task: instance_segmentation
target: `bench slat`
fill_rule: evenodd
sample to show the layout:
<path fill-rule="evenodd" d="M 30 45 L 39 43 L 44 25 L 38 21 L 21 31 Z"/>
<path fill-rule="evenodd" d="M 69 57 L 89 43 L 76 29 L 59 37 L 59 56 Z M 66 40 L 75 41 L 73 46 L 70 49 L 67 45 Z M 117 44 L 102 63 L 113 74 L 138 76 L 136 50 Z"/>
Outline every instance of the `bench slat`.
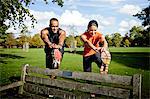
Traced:
<path fill-rule="evenodd" d="M 101 86 L 95 85 L 84 83 L 75 82 L 62 80 L 53 79 L 53 80 L 49 78 L 42 78 L 38 77 L 26 76 L 26 80 L 25 78 L 26 81 L 36 83 L 45 85 L 54 86 L 61 88 L 62 88 L 66 89 L 65 88 L 73 90 L 78 90 L 80 91 L 93 93 L 98 94 L 109 96 L 117 97 L 122 98 L 129 98 L 130 94 L 130 90 L 123 89 L 119 88 L 115 88 L 111 87 Z"/>
<path fill-rule="evenodd" d="M 6 90 L 12 88 L 17 87 L 23 85 L 23 82 L 21 81 L 17 81 L 19 82 L 14 82 L 8 85 L 7 85 L 0 87 L 0 91 Z"/>
<path fill-rule="evenodd" d="M 40 85 L 33 84 L 27 83 L 25 83 L 24 88 L 25 91 L 33 94 L 43 95 L 48 97 L 53 96 L 58 97 L 64 99 L 85 99 L 90 98 L 90 95 L 85 93 L 80 94 L 78 93 L 69 92 L 64 90 L 53 88 Z M 69 98 L 70 97 L 72 98 Z"/>
<path fill-rule="evenodd" d="M 87 72 L 72 72 L 66 71 L 56 70 L 44 69 L 36 67 L 27 67 L 27 72 L 30 73 L 34 73 L 46 75 L 53 75 L 63 77 L 76 79 L 80 79 L 92 81 L 111 83 L 125 85 L 131 85 L 132 81 L 132 76 L 127 76 L 111 75 L 112 74 L 105 75 L 101 75 L 97 73 Z"/>
<path fill-rule="evenodd" d="M 142 76 L 140 74 L 137 74 L 133 75 L 133 98 L 136 99 L 141 99 L 141 84 Z"/>

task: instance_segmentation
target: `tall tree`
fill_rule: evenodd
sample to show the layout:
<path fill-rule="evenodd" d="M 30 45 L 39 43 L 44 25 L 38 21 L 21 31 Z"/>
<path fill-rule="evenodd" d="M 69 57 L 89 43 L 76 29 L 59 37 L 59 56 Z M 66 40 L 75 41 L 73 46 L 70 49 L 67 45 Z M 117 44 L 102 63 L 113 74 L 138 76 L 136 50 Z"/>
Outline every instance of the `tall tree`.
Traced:
<path fill-rule="evenodd" d="M 80 37 L 81 36 L 76 36 L 75 38 L 77 42 L 77 47 L 82 47 L 83 46 L 83 42 Z"/>
<path fill-rule="evenodd" d="M 15 25 L 15 24 L 19 24 L 19 27 L 23 29 L 24 29 L 25 25 L 24 22 L 27 18 L 27 16 L 29 17 L 32 22 L 32 27 L 34 27 L 35 22 L 36 24 L 36 19 L 34 17 L 29 11 L 28 7 L 30 6 L 28 5 L 34 4 L 35 0 L 0 0 L 0 38 L 2 39 L 6 37 L 6 33 L 5 33 L 7 29 L 11 26 L 14 26 L 12 27 L 16 28 Z M 58 5 L 62 7 L 63 5 L 63 0 L 52 0 L 53 3 L 57 3 Z M 49 2 L 46 0 L 42 0 L 47 4 Z M 8 21 L 9 21 L 9 23 L 5 22 Z"/>
<path fill-rule="evenodd" d="M 144 38 L 145 38 L 143 34 L 143 28 L 141 27 L 137 27 L 135 26 L 131 28 L 133 29 L 130 30 L 130 35 L 131 45 L 134 46 L 142 46 L 147 45 L 145 43 L 147 42 L 144 42 Z"/>
<path fill-rule="evenodd" d="M 145 27 L 143 33 L 142 33 L 144 36 L 144 44 L 146 44 L 146 46 L 150 46 L 150 4 L 148 7 L 144 8 L 143 9 L 140 13 L 135 14 L 137 15 L 132 15 L 134 16 L 141 20 L 142 20 L 142 25 Z M 149 1 L 150 1 L 150 0 L 147 0 Z"/>
<path fill-rule="evenodd" d="M 30 37 L 28 37 L 25 35 L 21 34 L 17 39 L 16 37 L 17 42 L 17 46 L 23 48 L 23 44 L 24 45 L 26 41 L 29 41 Z"/>
<path fill-rule="evenodd" d="M 6 38 L 5 41 L 5 45 L 7 48 L 11 48 L 12 46 L 16 45 L 16 40 L 13 33 L 8 33 Z"/>
<path fill-rule="evenodd" d="M 148 26 L 147 30 L 148 29 L 150 29 L 150 25 L 149 27 L 150 23 L 150 4 L 148 7 L 144 8 L 141 12 L 136 14 L 137 15 L 132 15 L 136 17 L 137 17 L 141 20 L 143 20 L 142 25 L 144 26 Z"/>
<path fill-rule="evenodd" d="M 65 41 L 66 47 L 71 48 L 71 44 L 73 40 L 74 42 L 74 37 L 72 35 L 68 35 L 70 36 L 66 37 Z"/>
<path fill-rule="evenodd" d="M 41 38 L 39 34 L 35 34 L 32 38 L 30 42 L 30 46 L 40 48 L 38 47 L 43 47 L 45 45 Z"/>
<path fill-rule="evenodd" d="M 128 34 L 129 33 L 126 33 L 121 42 L 121 46 L 125 47 L 129 47 L 131 45 L 130 38 Z"/>
<path fill-rule="evenodd" d="M 108 46 L 112 46 L 113 44 L 111 35 L 107 35 L 105 36 L 107 43 L 108 41 Z"/>
<path fill-rule="evenodd" d="M 120 47 L 122 39 L 122 38 L 120 33 L 116 33 L 112 35 L 112 38 L 113 46 L 118 47 Z"/>

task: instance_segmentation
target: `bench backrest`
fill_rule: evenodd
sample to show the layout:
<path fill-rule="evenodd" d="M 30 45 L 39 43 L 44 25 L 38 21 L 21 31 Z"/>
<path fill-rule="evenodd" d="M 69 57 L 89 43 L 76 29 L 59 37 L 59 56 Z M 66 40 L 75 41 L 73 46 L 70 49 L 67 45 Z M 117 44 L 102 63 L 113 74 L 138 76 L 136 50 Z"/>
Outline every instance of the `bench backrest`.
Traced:
<path fill-rule="evenodd" d="M 45 69 L 37 67 L 24 65 L 26 66 L 23 67 L 22 77 L 21 78 L 24 83 L 24 84 L 20 89 L 21 94 L 23 91 L 26 92 L 41 95 L 52 95 L 64 98 L 66 94 L 66 97 L 68 96 L 67 95 L 72 96 L 74 96 L 75 99 L 79 99 L 79 97 L 83 99 L 89 97 L 90 97 L 90 94 L 88 93 L 93 93 L 97 95 L 102 95 L 107 96 L 120 98 L 124 98 L 126 99 L 131 98 L 140 99 L 141 97 L 141 75 L 137 74 L 136 74 L 132 76 L 124 76 L 108 74 L 109 75 L 100 75 L 99 73 L 85 72 L 74 72 L 66 71 Z M 52 75 L 57 76 L 57 79 L 51 79 L 50 80 L 49 75 Z"/>

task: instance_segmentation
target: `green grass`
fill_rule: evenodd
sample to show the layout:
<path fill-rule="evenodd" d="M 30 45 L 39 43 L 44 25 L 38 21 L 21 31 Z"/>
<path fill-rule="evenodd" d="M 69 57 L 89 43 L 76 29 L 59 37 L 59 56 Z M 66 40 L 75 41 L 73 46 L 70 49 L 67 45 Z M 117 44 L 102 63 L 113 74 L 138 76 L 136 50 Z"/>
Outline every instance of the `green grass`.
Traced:
<path fill-rule="evenodd" d="M 150 74 L 149 60 L 150 58 L 150 48 L 147 47 L 143 48 L 138 47 L 132 48 L 112 48 L 114 47 L 110 48 L 112 59 L 111 63 L 109 67 L 109 74 L 128 75 L 132 75 L 137 73 L 142 74 L 142 95 L 148 97 L 150 82 L 150 78 L 149 80 Z M 23 49 L 0 49 L 0 85 L 11 83 L 13 78 L 20 77 L 21 69 L 22 65 L 27 64 L 29 64 L 33 66 L 37 66 L 43 68 L 45 68 L 45 54 L 43 49 L 29 49 L 29 52 L 25 52 L 21 50 Z M 69 54 L 69 49 L 65 49 L 65 53 L 63 59 L 60 69 L 62 70 L 79 71 L 83 71 L 82 66 L 82 55 L 83 48 L 78 48 L 76 54 L 70 53 Z M 99 72 L 99 70 L 96 64 L 94 63 L 93 62 L 92 68 L 92 72 L 100 73 Z"/>

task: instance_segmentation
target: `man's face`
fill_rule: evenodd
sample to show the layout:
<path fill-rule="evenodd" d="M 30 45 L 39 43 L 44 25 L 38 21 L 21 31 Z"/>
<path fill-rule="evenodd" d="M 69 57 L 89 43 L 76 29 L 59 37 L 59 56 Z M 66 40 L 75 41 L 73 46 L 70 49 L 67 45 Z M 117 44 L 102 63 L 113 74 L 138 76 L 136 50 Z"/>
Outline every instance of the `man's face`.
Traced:
<path fill-rule="evenodd" d="M 51 26 L 50 26 L 53 33 L 57 33 L 58 29 L 59 29 L 59 25 L 58 21 L 52 20 L 51 22 Z"/>

